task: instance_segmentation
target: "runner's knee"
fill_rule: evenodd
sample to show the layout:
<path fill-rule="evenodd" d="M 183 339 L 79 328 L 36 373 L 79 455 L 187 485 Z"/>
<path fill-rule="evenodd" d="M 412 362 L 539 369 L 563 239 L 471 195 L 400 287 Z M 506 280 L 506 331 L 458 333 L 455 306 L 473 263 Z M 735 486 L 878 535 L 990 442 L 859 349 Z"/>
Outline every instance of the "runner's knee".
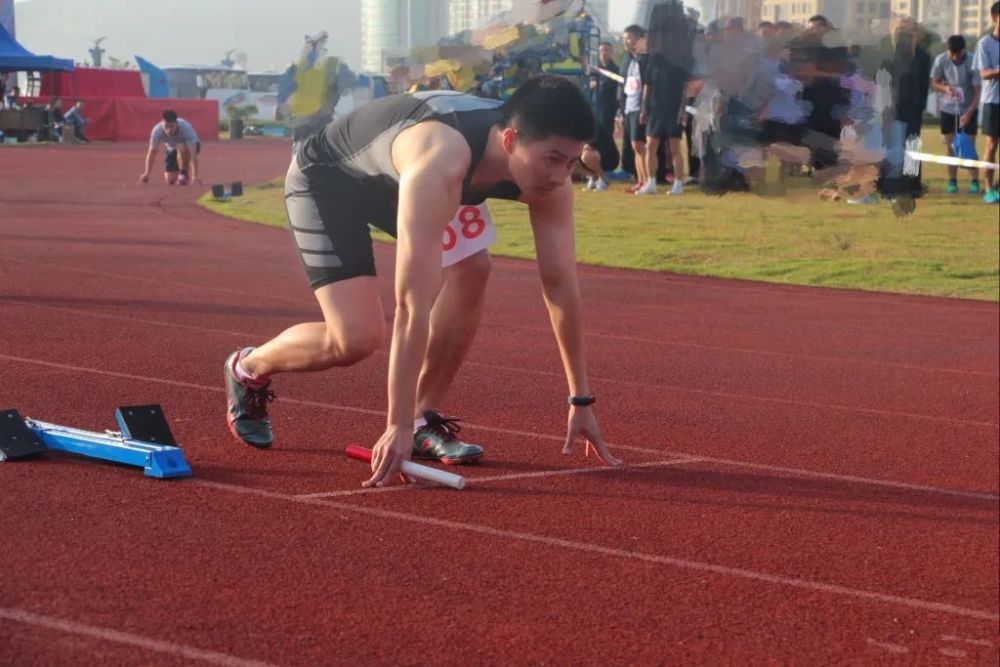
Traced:
<path fill-rule="evenodd" d="M 355 325 L 346 331 L 332 332 L 328 330 L 321 353 L 321 362 L 326 366 L 348 365 L 359 362 L 368 357 L 380 348 L 382 342 L 384 326 L 380 324 Z"/>
<path fill-rule="evenodd" d="M 471 300 L 479 300 L 485 290 L 491 272 L 492 262 L 488 252 L 482 251 L 446 269 L 445 280 L 447 284 L 457 286 L 458 291 L 467 296 Z"/>

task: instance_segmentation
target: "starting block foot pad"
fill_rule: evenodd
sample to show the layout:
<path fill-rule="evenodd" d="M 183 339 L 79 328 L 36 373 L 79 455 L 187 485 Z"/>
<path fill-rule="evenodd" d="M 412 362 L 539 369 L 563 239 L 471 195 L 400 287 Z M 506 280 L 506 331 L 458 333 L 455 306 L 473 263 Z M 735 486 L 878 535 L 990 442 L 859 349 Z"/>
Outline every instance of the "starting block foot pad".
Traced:
<path fill-rule="evenodd" d="M 161 445 L 178 446 L 160 405 L 152 404 L 137 406 L 120 406 L 115 413 L 115 417 L 123 437 Z"/>
<path fill-rule="evenodd" d="M 45 452 L 45 447 L 33 431 L 29 428 L 24 419 L 17 410 L 5 410 L 0 412 L 0 462 L 9 459 L 17 459 L 40 455 Z"/>

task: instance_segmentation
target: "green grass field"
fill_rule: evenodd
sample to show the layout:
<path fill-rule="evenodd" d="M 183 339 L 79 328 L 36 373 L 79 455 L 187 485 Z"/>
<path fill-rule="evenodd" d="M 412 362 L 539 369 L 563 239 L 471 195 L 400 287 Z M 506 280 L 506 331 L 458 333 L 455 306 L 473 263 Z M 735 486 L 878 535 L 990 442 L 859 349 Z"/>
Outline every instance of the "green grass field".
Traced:
<path fill-rule="evenodd" d="M 586 264 L 785 283 L 1000 301 L 1000 208 L 983 204 L 980 198 L 965 194 L 968 179 L 964 173 L 959 176 L 962 195 L 944 195 L 945 168 L 928 164 L 923 174 L 930 190 L 910 216 L 897 217 L 886 202 L 876 206 L 851 206 L 842 201 L 821 201 L 809 179 L 792 179 L 785 195 L 765 197 L 752 194 L 704 195 L 693 189 L 682 197 L 637 197 L 626 194 L 621 183 L 604 193 L 579 192 L 576 201 L 578 261 Z M 225 216 L 282 227 L 286 225 L 280 179 L 259 187 L 247 188 L 244 198 L 219 203 L 206 194 L 201 201 L 204 206 Z M 525 206 L 498 201 L 488 204 L 499 233 L 493 254 L 523 258 L 535 256 Z M 939 137 L 929 133 L 925 139 L 926 152 L 942 153 Z"/>

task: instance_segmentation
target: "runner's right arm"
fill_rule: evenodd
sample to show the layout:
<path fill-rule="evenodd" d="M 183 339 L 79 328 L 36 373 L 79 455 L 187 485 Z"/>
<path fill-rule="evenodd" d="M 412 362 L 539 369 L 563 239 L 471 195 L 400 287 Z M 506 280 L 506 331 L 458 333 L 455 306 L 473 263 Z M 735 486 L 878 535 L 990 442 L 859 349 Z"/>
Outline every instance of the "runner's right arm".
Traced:
<path fill-rule="evenodd" d="M 150 141 L 145 159 L 145 163 L 144 170 L 139 179 L 140 183 L 147 183 L 158 148 L 160 141 L 157 131 L 160 125 L 156 125 L 151 133 Z"/>
<path fill-rule="evenodd" d="M 401 133 L 393 145 L 393 161 L 400 174 L 397 225 L 398 230 L 395 285 L 396 307 L 390 353 L 388 381 L 388 416 L 386 430 L 373 449 L 372 463 L 373 475 L 363 486 L 382 486 L 392 482 L 398 474 L 401 463 L 409 458 L 412 450 L 417 379 L 425 356 L 429 336 L 430 312 L 441 285 L 442 238 L 446 227 L 460 204 L 463 181 L 471 161 L 471 152 L 464 138 L 455 130 L 439 123 L 422 123 Z"/>

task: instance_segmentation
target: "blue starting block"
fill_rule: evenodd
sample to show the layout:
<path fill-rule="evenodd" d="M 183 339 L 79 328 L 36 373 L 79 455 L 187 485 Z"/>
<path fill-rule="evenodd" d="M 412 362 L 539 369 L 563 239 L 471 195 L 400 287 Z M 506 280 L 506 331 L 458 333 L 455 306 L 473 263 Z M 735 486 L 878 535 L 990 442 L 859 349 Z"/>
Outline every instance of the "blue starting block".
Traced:
<path fill-rule="evenodd" d="M 143 468 L 145 476 L 159 478 L 169 478 L 191 476 L 191 470 L 173 436 L 159 404 L 139 406 L 124 406 L 117 409 L 115 415 L 120 431 L 106 431 L 102 433 L 68 427 L 23 417 L 17 410 L 0 411 L 0 461 L 26 458 L 39 455 L 50 449 Z"/>

